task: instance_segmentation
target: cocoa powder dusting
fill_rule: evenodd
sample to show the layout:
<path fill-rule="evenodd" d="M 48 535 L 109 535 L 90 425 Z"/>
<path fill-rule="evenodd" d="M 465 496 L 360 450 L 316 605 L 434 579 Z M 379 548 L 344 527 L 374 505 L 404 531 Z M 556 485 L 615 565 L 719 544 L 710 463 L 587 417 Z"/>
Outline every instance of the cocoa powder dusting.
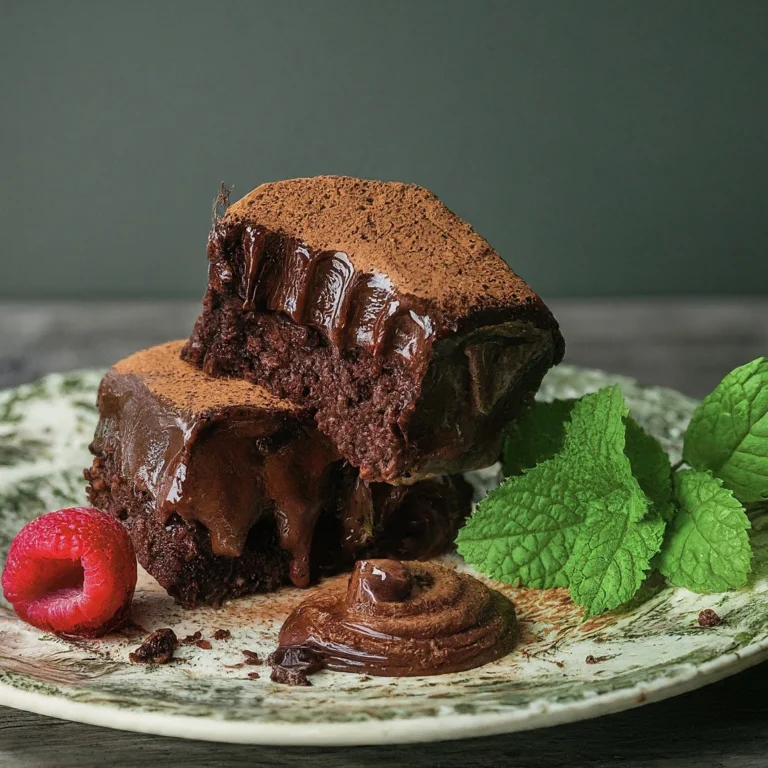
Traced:
<path fill-rule="evenodd" d="M 500 306 L 539 302 L 538 297 L 509 267 L 489 244 L 468 224 L 451 211 L 429 190 L 412 184 L 368 180 L 339 176 L 320 176 L 263 184 L 229 207 L 223 221 L 225 225 L 241 222 L 300 238 L 314 249 L 346 252 L 356 271 L 386 275 L 398 290 L 436 302 L 438 311 L 458 315 Z"/>
<path fill-rule="evenodd" d="M 143 379 L 148 390 L 193 414 L 204 415 L 216 409 L 234 405 L 283 412 L 300 412 L 299 407 L 275 397 L 262 388 L 240 379 L 215 378 L 182 360 L 180 356 L 186 340 L 177 340 L 140 351 L 116 363 L 111 370 L 117 374 L 137 376 Z"/>

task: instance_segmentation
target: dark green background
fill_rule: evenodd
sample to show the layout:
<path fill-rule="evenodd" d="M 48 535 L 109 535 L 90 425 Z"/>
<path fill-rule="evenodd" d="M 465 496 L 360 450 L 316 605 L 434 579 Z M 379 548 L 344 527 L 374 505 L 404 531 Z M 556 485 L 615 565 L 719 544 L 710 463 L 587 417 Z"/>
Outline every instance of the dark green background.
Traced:
<path fill-rule="evenodd" d="M 212 198 L 221 179 L 242 194 L 264 180 L 331 172 L 412 181 L 430 187 L 492 242 L 507 260 L 545 296 L 678 293 L 765 293 L 768 284 L 768 2 L 685 0 L 588 1 L 316 0 L 144 2 L 0 2 L 0 223 L 2 230 L 0 297 L 122 297 L 199 296 L 205 281 L 205 242 Z"/>

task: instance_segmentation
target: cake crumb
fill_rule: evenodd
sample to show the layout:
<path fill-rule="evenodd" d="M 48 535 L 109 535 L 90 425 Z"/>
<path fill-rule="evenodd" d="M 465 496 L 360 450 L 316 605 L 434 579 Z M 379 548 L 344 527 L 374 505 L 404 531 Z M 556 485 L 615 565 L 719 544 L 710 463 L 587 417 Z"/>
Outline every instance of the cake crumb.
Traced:
<path fill-rule="evenodd" d="M 722 621 L 719 615 L 712 609 L 707 608 L 701 611 L 698 616 L 698 623 L 701 628 L 708 628 L 718 626 Z"/>
<path fill-rule="evenodd" d="M 248 665 L 262 665 L 263 661 L 256 652 L 247 649 L 243 649 L 242 653 L 245 658 L 244 663 Z"/>
<path fill-rule="evenodd" d="M 193 634 L 187 636 L 181 640 L 181 643 L 187 645 L 195 644 L 202 639 L 202 635 L 201 631 L 197 631 Z"/>
<path fill-rule="evenodd" d="M 324 662 L 320 655 L 309 648 L 301 646 L 281 646 L 268 656 L 267 662 L 272 666 L 270 678 L 273 682 L 296 686 L 309 686 L 313 684 L 306 677 L 324 668 Z"/>
<path fill-rule="evenodd" d="M 257 672 L 249 672 L 247 676 L 248 678 L 253 679 L 259 679 L 261 675 Z"/>
<path fill-rule="evenodd" d="M 206 640 L 198 640 L 195 644 L 197 647 L 206 650 L 211 650 L 212 646 L 210 642 Z"/>
<path fill-rule="evenodd" d="M 585 663 L 591 665 L 601 663 L 611 658 L 610 656 L 595 656 L 590 654 L 585 658 Z"/>
<path fill-rule="evenodd" d="M 215 640 L 226 640 L 231 638 L 231 631 L 224 629 L 217 629 L 213 636 Z"/>
<path fill-rule="evenodd" d="M 271 681 L 282 684 L 294 686 L 312 686 L 312 682 L 308 680 L 306 671 L 304 669 L 292 667 L 284 667 L 279 665 L 273 667 L 270 676 Z"/>
<path fill-rule="evenodd" d="M 173 630 L 169 628 L 162 628 L 151 633 L 134 652 L 129 653 L 129 660 L 133 663 L 156 664 L 166 664 L 173 658 L 174 651 L 178 646 L 178 640 Z"/>

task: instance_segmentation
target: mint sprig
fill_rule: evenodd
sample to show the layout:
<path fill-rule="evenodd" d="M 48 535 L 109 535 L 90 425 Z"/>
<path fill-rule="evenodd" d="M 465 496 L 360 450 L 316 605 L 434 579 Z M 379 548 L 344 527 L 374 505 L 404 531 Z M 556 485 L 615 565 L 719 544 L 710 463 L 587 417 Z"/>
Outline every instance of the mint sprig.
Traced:
<path fill-rule="evenodd" d="M 458 550 L 466 560 L 483 572 L 500 580 L 535 587 L 571 586 L 572 597 L 591 614 L 610 609 L 631 598 L 639 588 L 662 539 L 664 524 L 633 474 L 631 463 L 625 452 L 627 407 L 618 387 L 609 387 L 571 404 L 569 421 L 563 421 L 567 409 L 560 409 L 555 420 L 556 406 L 541 410 L 562 446 L 554 456 L 508 479 L 482 501 L 457 538 Z M 541 442 L 549 450 L 557 444 L 554 440 Z M 646 446 L 639 445 L 635 452 L 641 456 Z"/>
<path fill-rule="evenodd" d="M 601 614 L 633 599 L 652 565 L 672 584 L 703 593 L 742 587 L 751 568 L 752 554 L 747 533 L 750 525 L 744 506 L 768 503 L 768 360 L 762 357 L 730 373 L 696 410 L 684 438 L 684 459 L 693 469 L 674 473 L 664 448 L 630 417 L 618 387 L 609 387 L 579 399 L 535 403 L 506 433 L 501 460 L 507 479 L 483 501 L 458 535 L 457 548 L 469 563 L 494 578 L 535 588 L 567 586 L 573 599 L 589 615 Z"/>
<path fill-rule="evenodd" d="M 527 469 L 531 469 L 541 462 L 551 458 L 562 449 L 565 438 L 565 426 L 570 420 L 572 411 L 578 399 L 562 399 L 549 402 L 535 401 L 508 430 L 503 443 L 501 460 L 505 476 L 520 475 Z"/>

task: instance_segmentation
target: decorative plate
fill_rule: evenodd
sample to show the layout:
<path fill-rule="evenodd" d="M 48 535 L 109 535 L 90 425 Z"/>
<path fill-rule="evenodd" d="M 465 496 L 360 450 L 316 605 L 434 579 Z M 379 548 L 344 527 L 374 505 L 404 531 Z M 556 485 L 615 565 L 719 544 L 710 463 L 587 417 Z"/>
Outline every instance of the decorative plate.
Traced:
<path fill-rule="evenodd" d="M 303 595 L 298 589 L 234 601 L 220 609 L 181 610 L 147 574 L 140 574 L 134 607 L 134 630 L 100 640 L 68 642 L 20 623 L 6 603 L 0 604 L 0 704 L 80 722 L 170 736 L 243 743 L 306 745 L 358 745 L 440 740 L 521 730 L 592 717 L 675 695 L 739 671 L 768 657 L 768 515 L 754 520 L 755 572 L 748 586 L 739 592 L 702 596 L 678 589 L 647 587 L 644 603 L 584 622 L 564 590 L 525 590 L 494 584 L 514 600 L 524 633 L 519 649 L 505 659 L 472 671 L 434 677 L 390 679 L 324 672 L 312 676 L 312 687 L 296 688 L 273 684 L 263 666 L 242 666 L 244 648 L 265 656 L 274 648 L 282 620 Z M 0 547 L 3 559 L 13 535 L 28 521 L 46 510 L 85 502 L 81 472 L 90 463 L 87 447 L 96 422 L 94 403 L 100 373 L 89 371 L 55 375 L 0 394 Z M 540 397 L 573 397 L 618 381 L 637 420 L 659 438 L 675 459 L 679 457 L 681 434 L 696 403 L 670 390 L 643 387 L 629 379 L 562 366 L 548 375 Z M 128 655 L 147 631 L 170 625 L 180 638 L 200 631 L 210 648 L 184 644 L 177 653 L 179 660 L 161 667 L 129 664 Z M 696 617 L 703 608 L 714 608 L 724 621 L 716 628 L 700 629 Z M 473 474 L 479 495 L 498 481 L 496 471 Z M 230 630 L 229 640 L 215 640 L 215 629 Z M 457 557 L 447 559 L 462 568 Z"/>

